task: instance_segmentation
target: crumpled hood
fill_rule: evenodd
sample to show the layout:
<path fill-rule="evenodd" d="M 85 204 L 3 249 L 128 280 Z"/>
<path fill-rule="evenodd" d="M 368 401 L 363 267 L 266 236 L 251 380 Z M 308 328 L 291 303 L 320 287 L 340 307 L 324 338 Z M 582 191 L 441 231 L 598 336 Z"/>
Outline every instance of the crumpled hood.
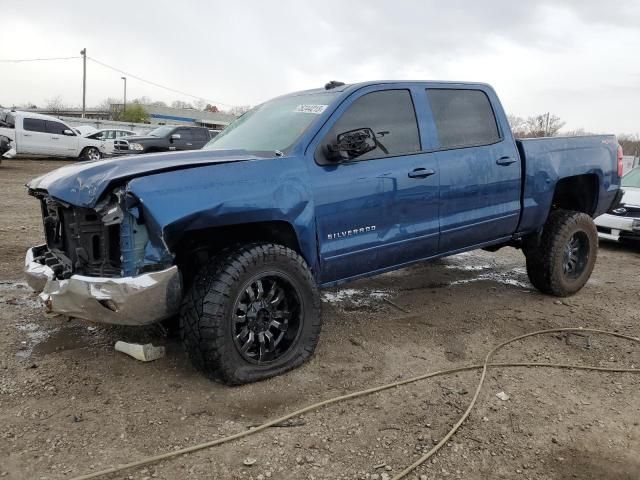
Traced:
<path fill-rule="evenodd" d="M 115 159 L 107 159 L 90 162 L 81 162 L 62 167 L 30 181 L 26 186 L 31 190 L 45 190 L 53 197 L 75 206 L 89 208 L 93 207 L 112 183 L 119 181 L 165 171 L 196 167 L 197 166 L 260 159 L 242 150 L 226 150 L 222 151 L 199 150 L 183 152 L 170 152 L 120 157 Z"/>

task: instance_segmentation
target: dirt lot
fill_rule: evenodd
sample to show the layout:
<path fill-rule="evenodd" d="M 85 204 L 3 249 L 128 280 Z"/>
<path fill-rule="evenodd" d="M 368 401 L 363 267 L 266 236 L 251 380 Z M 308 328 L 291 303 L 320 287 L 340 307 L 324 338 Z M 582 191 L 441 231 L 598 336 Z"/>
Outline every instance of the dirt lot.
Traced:
<path fill-rule="evenodd" d="M 233 388 L 211 383 L 193 370 L 176 339 L 165 338 L 158 328 L 137 329 L 106 326 L 44 315 L 20 274 L 25 248 L 42 240 L 39 207 L 22 186 L 28 179 L 64 164 L 51 161 L 4 161 L 0 167 L 0 445 L 0 478 L 17 479 L 54 479 L 65 478 L 234 433 L 319 400 L 425 372 L 478 362 L 493 345 L 516 335 L 543 328 L 589 326 L 640 336 L 640 250 L 603 244 L 592 279 L 578 295 L 561 301 L 537 293 L 527 281 L 522 253 L 509 248 L 496 253 L 474 252 L 364 280 L 324 294 L 324 330 L 315 358 L 298 370 L 262 383 Z M 408 478 L 640 479 L 640 375 L 516 368 L 491 370 L 475 411 L 446 448 Z M 283 428 L 273 428 L 243 440 L 111 477 L 135 479 L 217 478 L 246 479 L 384 479 L 400 471 L 441 438 L 466 408 L 479 376 L 475 371 L 413 384 L 311 413 Z M 589 350 L 583 337 L 549 336 L 525 341 L 503 351 L 496 360 L 584 363 L 601 366 L 640 366 L 640 348 L 626 342 L 593 335 Z M 168 347 L 167 357 L 145 365 L 113 350 L 117 340 L 150 340 Z M 495 396 L 502 390 L 511 397 L 505 402 Z M 247 457 L 257 460 L 251 467 L 242 464 Z"/>

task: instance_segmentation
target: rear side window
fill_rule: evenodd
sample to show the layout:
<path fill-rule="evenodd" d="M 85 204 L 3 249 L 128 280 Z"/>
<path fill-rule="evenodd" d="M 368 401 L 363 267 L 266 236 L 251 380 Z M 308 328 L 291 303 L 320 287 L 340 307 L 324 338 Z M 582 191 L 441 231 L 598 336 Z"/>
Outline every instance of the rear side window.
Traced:
<path fill-rule="evenodd" d="M 197 141 L 208 141 L 210 137 L 209 136 L 207 131 L 203 129 L 196 129 L 192 130 L 193 135 L 193 139 Z"/>
<path fill-rule="evenodd" d="M 383 148 L 379 147 L 356 158 L 356 160 L 366 160 L 388 156 L 406 154 L 418 152 L 421 148 L 418 129 L 414 107 L 409 90 L 384 90 L 366 94 L 356 100 L 343 114 L 337 121 L 325 140 L 325 145 L 335 142 L 338 135 L 342 133 L 364 128 L 371 128 L 376 135 L 376 140 Z M 385 148 L 389 153 L 383 152 Z"/>
<path fill-rule="evenodd" d="M 23 126 L 24 130 L 45 133 L 46 131 L 45 122 L 44 120 L 28 118 L 24 118 L 23 122 Z"/>
<path fill-rule="evenodd" d="M 427 93 L 430 106 L 435 122 L 441 148 L 451 148 L 477 146 L 491 144 L 497 142 L 500 138 L 494 113 L 489 100 L 485 93 L 479 90 L 435 89 L 428 89 Z"/>
<path fill-rule="evenodd" d="M 63 135 L 64 131 L 68 129 L 65 125 L 59 122 L 51 121 L 45 121 L 46 127 L 46 131 L 47 133 Z"/>
<path fill-rule="evenodd" d="M 192 133 L 190 129 L 180 129 L 175 132 L 175 133 L 180 135 L 180 141 L 191 141 L 192 139 Z"/>

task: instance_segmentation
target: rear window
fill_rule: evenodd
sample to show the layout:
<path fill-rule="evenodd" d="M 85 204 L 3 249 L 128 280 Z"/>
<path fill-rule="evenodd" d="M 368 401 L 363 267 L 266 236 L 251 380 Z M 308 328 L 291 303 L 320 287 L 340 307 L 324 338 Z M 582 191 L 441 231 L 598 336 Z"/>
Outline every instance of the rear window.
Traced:
<path fill-rule="evenodd" d="M 427 89 L 428 100 L 434 119 L 441 148 L 455 148 L 486 145 L 497 142 L 500 138 L 494 113 L 489 100 L 485 93 L 479 90 L 439 89 Z"/>
<path fill-rule="evenodd" d="M 45 121 L 40 119 L 24 118 L 23 122 L 23 126 L 24 130 L 45 133 L 46 131 Z"/>
<path fill-rule="evenodd" d="M 195 129 L 191 132 L 193 132 L 193 139 L 197 141 L 208 141 L 210 138 L 207 131 L 203 129 Z"/>
<path fill-rule="evenodd" d="M 46 121 L 46 131 L 47 133 L 63 135 L 64 131 L 68 129 L 65 125 L 59 122 L 51 121 Z"/>

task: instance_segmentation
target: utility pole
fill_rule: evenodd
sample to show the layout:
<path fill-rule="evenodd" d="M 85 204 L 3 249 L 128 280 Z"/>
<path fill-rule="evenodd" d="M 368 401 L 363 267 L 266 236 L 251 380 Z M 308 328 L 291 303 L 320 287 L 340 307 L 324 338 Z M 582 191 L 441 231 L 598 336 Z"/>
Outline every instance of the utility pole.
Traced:
<path fill-rule="evenodd" d="M 546 118 L 545 129 L 545 136 L 547 136 L 549 135 L 550 117 L 550 112 L 547 112 Z"/>
<path fill-rule="evenodd" d="M 127 78 L 125 77 L 121 77 L 121 78 L 124 82 L 124 93 L 123 108 L 123 112 L 127 111 L 126 110 L 127 100 L 127 93 L 126 95 L 127 89 Z"/>
<path fill-rule="evenodd" d="M 80 52 L 83 58 L 83 86 L 82 107 L 82 118 L 85 118 L 86 106 L 86 48 L 83 48 Z"/>

